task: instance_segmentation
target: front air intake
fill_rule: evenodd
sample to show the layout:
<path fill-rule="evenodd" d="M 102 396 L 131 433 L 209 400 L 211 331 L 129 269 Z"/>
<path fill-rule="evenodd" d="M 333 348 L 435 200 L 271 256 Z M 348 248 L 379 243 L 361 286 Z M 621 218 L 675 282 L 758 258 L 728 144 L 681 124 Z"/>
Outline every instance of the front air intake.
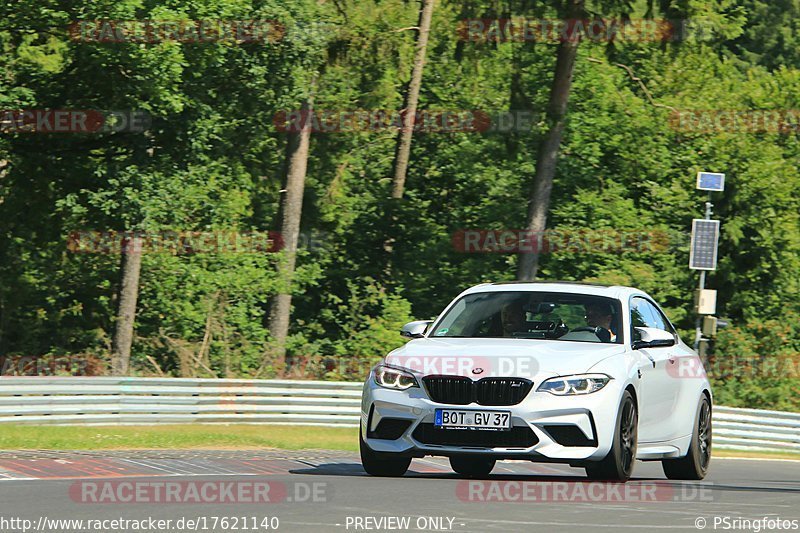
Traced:
<path fill-rule="evenodd" d="M 490 431 L 474 430 L 458 431 L 436 428 L 432 423 L 420 423 L 411 436 L 420 443 L 429 445 L 486 448 L 529 448 L 538 443 L 538 439 L 532 430 L 526 426 L 516 426 L 507 431 Z"/>

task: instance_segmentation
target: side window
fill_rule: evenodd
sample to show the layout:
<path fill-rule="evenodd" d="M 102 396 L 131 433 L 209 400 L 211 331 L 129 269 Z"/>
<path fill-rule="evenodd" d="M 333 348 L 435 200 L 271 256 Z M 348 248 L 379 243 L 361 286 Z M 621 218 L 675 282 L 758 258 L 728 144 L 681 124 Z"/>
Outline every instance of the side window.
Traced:
<path fill-rule="evenodd" d="M 643 301 L 643 306 L 647 315 L 647 322 L 649 327 L 651 327 L 663 330 L 668 331 L 665 319 L 661 315 L 657 308 L 647 301 Z"/>
<path fill-rule="evenodd" d="M 654 323 L 657 324 L 655 327 L 674 334 L 675 332 L 671 326 L 669 322 L 662 312 L 656 306 L 649 302 L 646 302 L 651 311 L 654 318 Z"/>
<path fill-rule="evenodd" d="M 634 298 L 631 303 L 631 327 L 653 327 L 648 324 L 648 317 L 644 308 L 645 301 L 640 298 Z"/>
<path fill-rule="evenodd" d="M 658 308 L 648 301 L 642 298 L 633 298 L 631 305 L 631 324 L 633 328 L 638 327 L 647 327 L 659 329 L 673 333 L 675 332 Z M 637 337 L 634 329 L 632 338 L 636 339 Z"/>

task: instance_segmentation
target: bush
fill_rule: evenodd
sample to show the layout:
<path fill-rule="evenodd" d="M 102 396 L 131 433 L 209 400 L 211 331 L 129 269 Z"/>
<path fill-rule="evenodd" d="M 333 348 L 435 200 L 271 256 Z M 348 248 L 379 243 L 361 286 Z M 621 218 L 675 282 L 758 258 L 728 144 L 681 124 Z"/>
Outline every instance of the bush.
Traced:
<path fill-rule="evenodd" d="M 717 404 L 738 407 L 800 411 L 800 315 L 788 312 L 783 319 L 749 320 L 744 325 L 732 327 L 721 330 L 710 359 L 708 371 Z"/>

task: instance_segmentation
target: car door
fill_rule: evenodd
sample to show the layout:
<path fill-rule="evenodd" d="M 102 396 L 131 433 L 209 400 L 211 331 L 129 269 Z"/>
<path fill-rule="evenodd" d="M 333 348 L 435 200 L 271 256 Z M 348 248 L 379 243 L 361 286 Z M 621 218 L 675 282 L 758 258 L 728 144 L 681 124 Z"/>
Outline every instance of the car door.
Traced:
<path fill-rule="evenodd" d="M 640 417 L 639 428 L 639 441 L 644 443 L 665 441 L 678 437 L 675 422 L 678 385 L 669 366 L 675 364 L 675 346 L 665 347 L 644 348 L 636 351 L 640 356 L 640 367 L 641 374 L 639 412 Z M 674 333 L 670 324 L 655 305 L 644 297 L 634 297 L 631 302 L 631 339 L 638 339 L 634 327 L 647 327 L 660 329 Z"/>

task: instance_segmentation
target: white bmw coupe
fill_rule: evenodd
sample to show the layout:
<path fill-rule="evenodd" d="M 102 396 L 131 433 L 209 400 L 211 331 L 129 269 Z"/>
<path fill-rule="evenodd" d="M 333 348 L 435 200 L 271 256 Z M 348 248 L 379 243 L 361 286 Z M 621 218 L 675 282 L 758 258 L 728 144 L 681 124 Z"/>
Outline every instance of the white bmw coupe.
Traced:
<path fill-rule="evenodd" d="M 703 479 L 711 459 L 711 389 L 697 354 L 682 341 L 662 310 L 646 293 L 629 287 L 610 287 L 572 283 L 498 283 L 475 286 L 460 294 L 435 321 L 411 322 L 401 332 L 412 339 L 375 366 L 365 383 L 361 409 L 360 449 L 363 467 L 371 476 L 403 476 L 413 457 L 447 456 L 454 471 L 466 476 L 488 476 L 497 460 L 509 459 L 564 463 L 585 468 L 588 478 L 624 481 L 631 477 L 635 460 L 661 461 L 668 479 Z"/>

